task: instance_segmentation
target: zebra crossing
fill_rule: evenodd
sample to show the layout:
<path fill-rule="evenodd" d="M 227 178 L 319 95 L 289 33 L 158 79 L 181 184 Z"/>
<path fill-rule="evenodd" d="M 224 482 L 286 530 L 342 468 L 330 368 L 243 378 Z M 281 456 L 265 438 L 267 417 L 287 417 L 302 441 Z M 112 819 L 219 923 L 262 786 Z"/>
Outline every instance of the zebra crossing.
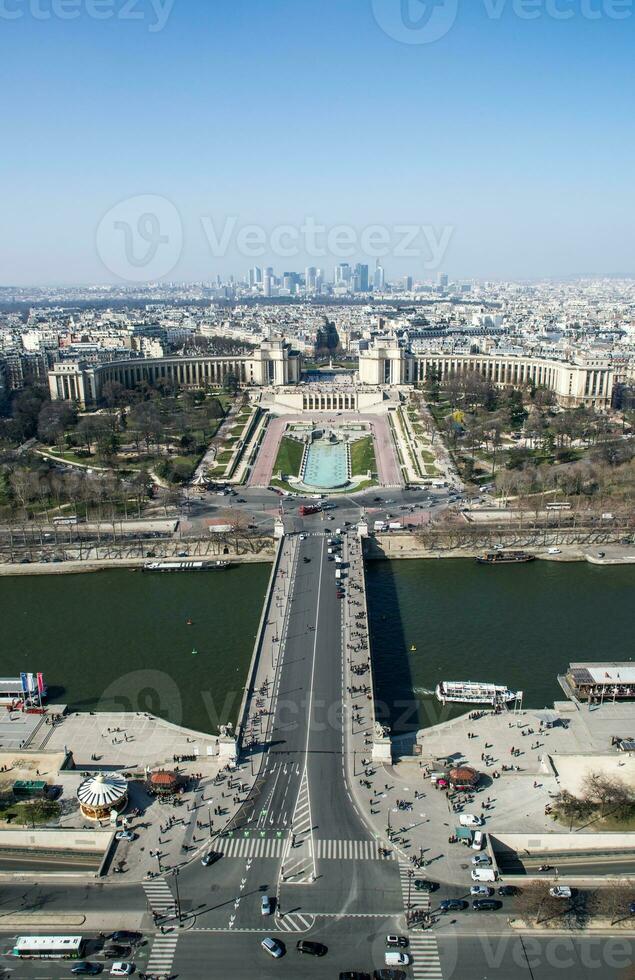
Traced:
<path fill-rule="evenodd" d="M 435 934 L 428 931 L 416 931 L 409 933 L 409 949 L 412 959 L 412 969 L 415 980 L 442 980 L 442 975 L 437 938 Z M 418 892 L 412 885 L 412 868 L 400 861 L 399 866 L 400 881 L 404 906 L 406 913 L 414 911 L 429 912 L 431 907 L 430 893 L 426 892 Z"/>
<path fill-rule="evenodd" d="M 315 845 L 317 859 L 352 860 L 395 860 L 395 855 L 391 852 L 385 855 L 383 847 L 374 841 L 346 840 L 316 840 Z"/>
<path fill-rule="evenodd" d="M 312 825 L 307 771 L 305 767 L 302 777 L 292 819 L 292 838 L 287 838 L 284 863 L 282 871 L 283 879 L 295 884 L 305 884 L 314 881 L 316 877 L 315 856 L 313 848 Z"/>
<path fill-rule="evenodd" d="M 164 935 L 160 934 L 155 935 L 149 956 L 146 973 L 150 973 L 165 974 L 166 976 L 171 975 L 179 934 L 169 933 Z"/>
<path fill-rule="evenodd" d="M 409 950 L 412 957 L 412 969 L 415 980 L 442 980 L 443 976 L 440 961 L 437 936 L 428 932 L 414 934 L 410 936 L 410 945 Z"/>
<path fill-rule="evenodd" d="M 152 912 L 161 915 L 174 908 L 175 901 L 169 886 L 164 878 L 157 878 L 143 883 L 143 888 L 149 905 Z"/>
<path fill-rule="evenodd" d="M 376 841 L 348 840 L 330 840 L 314 839 L 311 846 L 313 855 L 316 860 L 396 860 L 393 853 L 385 854 L 382 847 Z M 237 837 L 222 840 L 216 847 L 226 857 L 243 857 L 279 859 L 285 852 L 288 838 L 254 838 Z"/>
<path fill-rule="evenodd" d="M 282 838 L 255 838 L 236 837 L 223 839 L 217 843 L 217 849 L 226 857 L 245 857 L 278 858 L 282 856 L 286 840 Z"/>

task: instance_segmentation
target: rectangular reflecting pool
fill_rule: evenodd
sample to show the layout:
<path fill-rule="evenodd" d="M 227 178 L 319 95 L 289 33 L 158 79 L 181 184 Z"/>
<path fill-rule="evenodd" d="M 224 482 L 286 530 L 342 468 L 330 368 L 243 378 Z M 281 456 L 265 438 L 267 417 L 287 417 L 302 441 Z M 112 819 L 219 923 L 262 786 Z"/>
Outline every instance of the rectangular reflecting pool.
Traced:
<path fill-rule="evenodd" d="M 316 440 L 309 446 L 302 478 L 303 484 L 320 489 L 329 489 L 345 486 L 348 482 L 348 449 L 344 442 L 329 442 L 321 440 Z"/>

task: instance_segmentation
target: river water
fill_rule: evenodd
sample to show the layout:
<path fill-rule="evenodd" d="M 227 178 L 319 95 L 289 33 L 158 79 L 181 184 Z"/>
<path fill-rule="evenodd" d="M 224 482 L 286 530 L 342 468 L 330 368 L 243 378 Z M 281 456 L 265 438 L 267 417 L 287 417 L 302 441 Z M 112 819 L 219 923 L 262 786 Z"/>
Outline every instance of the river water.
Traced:
<path fill-rule="evenodd" d="M 219 724 L 236 719 L 270 572 L 269 564 L 236 566 L 224 572 L 153 575 L 124 570 L 82 575 L 0 578 L 0 676 L 15 676 L 21 671 L 44 671 L 53 700 L 81 710 L 145 710 L 202 731 L 216 731 Z M 493 568 L 465 560 L 404 560 L 367 563 L 369 609 L 377 698 L 385 704 L 385 718 L 396 733 L 427 725 L 465 709 L 444 709 L 428 694 L 440 680 L 479 680 L 504 684 L 525 691 L 524 706 L 543 707 L 564 696 L 556 680 L 571 660 L 629 660 L 634 654 L 635 565 L 606 567 L 544 562 Z"/>
<path fill-rule="evenodd" d="M 81 710 L 145 710 L 198 730 L 217 731 L 219 723 L 235 722 L 258 626 L 271 565 L 263 563 L 204 573 L 152 574 L 123 570 L 90 574 L 0 578 L 0 676 L 16 676 L 21 671 L 43 671 L 53 700 Z"/>
<path fill-rule="evenodd" d="M 473 680 L 502 684 L 524 692 L 524 707 L 545 707 L 565 698 L 557 680 L 571 661 L 630 660 L 635 654 L 635 566 L 595 566 L 584 563 L 537 562 L 496 567 L 480 566 L 469 560 L 370 561 L 367 566 L 368 600 L 377 698 L 384 703 L 384 718 L 396 733 L 427 726 L 465 711 L 465 706 L 443 708 L 429 693 L 440 680 Z"/>

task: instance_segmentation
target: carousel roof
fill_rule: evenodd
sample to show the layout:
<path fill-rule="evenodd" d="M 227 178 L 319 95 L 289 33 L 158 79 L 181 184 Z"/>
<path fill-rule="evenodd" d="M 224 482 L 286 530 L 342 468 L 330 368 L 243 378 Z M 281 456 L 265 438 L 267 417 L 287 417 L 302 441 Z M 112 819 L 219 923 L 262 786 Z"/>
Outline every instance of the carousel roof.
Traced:
<path fill-rule="evenodd" d="M 127 780 L 118 774 L 99 774 L 85 779 L 80 785 L 77 792 L 77 796 L 80 803 L 85 806 L 94 809 L 110 807 L 118 803 L 125 797 L 127 790 Z"/>
<path fill-rule="evenodd" d="M 178 782 L 178 777 L 175 772 L 167 770 L 159 770 L 151 774 L 150 778 L 150 782 L 155 785 L 164 785 L 168 786 Z"/>
<path fill-rule="evenodd" d="M 468 765 L 461 765 L 463 766 L 458 766 L 450 770 L 449 775 L 450 780 L 454 781 L 471 782 L 478 778 L 478 773 L 474 768 Z"/>

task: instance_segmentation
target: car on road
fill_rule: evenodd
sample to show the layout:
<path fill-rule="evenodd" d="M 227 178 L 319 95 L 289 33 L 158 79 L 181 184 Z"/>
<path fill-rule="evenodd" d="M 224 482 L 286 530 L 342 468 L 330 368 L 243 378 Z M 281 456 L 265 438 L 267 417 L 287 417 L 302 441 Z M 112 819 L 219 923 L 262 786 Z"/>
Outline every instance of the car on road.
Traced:
<path fill-rule="evenodd" d="M 407 948 L 409 944 L 408 938 L 404 936 L 390 934 L 386 936 L 386 946 L 390 948 Z"/>
<path fill-rule="evenodd" d="M 221 856 L 220 852 L 218 852 L 211 850 L 201 859 L 202 866 L 206 867 L 210 866 L 218 860 L 219 860 Z"/>
<path fill-rule="evenodd" d="M 472 864 L 478 866 L 489 866 L 492 862 L 490 857 L 486 854 L 477 854 L 472 857 Z"/>
<path fill-rule="evenodd" d="M 129 962 L 121 961 L 113 963 L 110 972 L 110 976 L 123 977 L 130 976 L 134 970 L 134 964 Z"/>
<path fill-rule="evenodd" d="M 418 891 L 430 893 L 438 889 L 438 883 L 427 879 L 415 879 L 413 883 L 414 889 Z"/>
<path fill-rule="evenodd" d="M 439 909 L 442 913 L 462 911 L 468 907 L 468 902 L 461 899 L 447 899 L 439 902 Z"/>
<path fill-rule="evenodd" d="M 116 833 L 116 840 L 120 840 L 127 841 L 131 842 L 137 839 L 137 834 L 131 831 L 127 830 L 123 830 Z"/>
<path fill-rule="evenodd" d="M 107 936 L 108 940 L 114 943 L 134 944 L 142 942 L 143 936 L 141 932 L 124 930 L 117 930 Z"/>
<path fill-rule="evenodd" d="M 129 945 L 113 944 L 106 944 L 103 949 L 103 954 L 106 959 L 112 959 L 114 960 L 129 955 L 131 951 Z"/>
<path fill-rule="evenodd" d="M 397 966 L 409 966 L 411 959 L 409 953 L 394 951 L 386 951 L 384 955 L 385 964 L 390 967 Z"/>
<path fill-rule="evenodd" d="M 630 903 L 629 908 L 629 914 L 631 915 L 635 915 L 635 901 Z"/>
<path fill-rule="evenodd" d="M 102 964 L 87 961 L 83 961 L 74 965 L 71 970 L 72 974 L 77 975 L 92 976 L 97 975 L 102 972 L 103 968 Z"/>
<path fill-rule="evenodd" d="M 385 968 L 387 969 L 378 969 L 373 972 L 373 980 L 406 980 L 406 976 L 405 972 L 397 969 Z"/>
<path fill-rule="evenodd" d="M 273 957 L 275 958 L 279 958 L 283 956 L 286 949 L 280 941 L 272 937 L 265 937 L 261 942 L 261 947 Z"/>
<path fill-rule="evenodd" d="M 370 980 L 370 975 L 366 973 L 362 972 L 354 971 L 349 971 L 345 972 L 339 972 L 339 980 Z"/>
<path fill-rule="evenodd" d="M 266 916 L 270 915 L 272 912 L 272 902 L 270 897 L 264 894 L 261 898 L 261 915 Z"/>
<path fill-rule="evenodd" d="M 299 953 L 311 955 L 320 957 L 326 955 L 328 948 L 323 944 L 315 941 L 305 940 L 299 940 L 296 944 L 296 949 Z"/>
<path fill-rule="evenodd" d="M 481 899 L 477 899 L 472 902 L 472 909 L 475 911 L 495 911 L 501 909 L 503 903 L 499 900 L 488 898 Z"/>
<path fill-rule="evenodd" d="M 562 899 L 567 899 L 572 897 L 573 893 L 571 887 L 563 885 L 558 885 L 550 888 L 549 891 L 550 896 L 555 898 Z"/>
<path fill-rule="evenodd" d="M 474 885 L 470 887 L 470 895 L 478 897 L 488 897 L 494 894 L 494 889 L 486 885 Z"/>

